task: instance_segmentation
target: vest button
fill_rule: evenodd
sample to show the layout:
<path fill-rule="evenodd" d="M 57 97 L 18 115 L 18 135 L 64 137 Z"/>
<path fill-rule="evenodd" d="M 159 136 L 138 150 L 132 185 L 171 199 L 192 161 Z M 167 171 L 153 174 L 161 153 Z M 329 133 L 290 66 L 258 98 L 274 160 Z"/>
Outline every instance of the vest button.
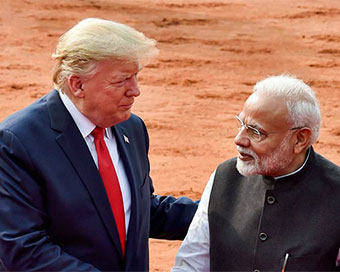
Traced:
<path fill-rule="evenodd" d="M 254 272 L 260 272 L 260 270 L 256 269 L 254 270 L 252 271 Z"/>
<path fill-rule="evenodd" d="M 268 237 L 269 236 L 265 233 L 260 233 L 259 235 L 259 239 L 262 241 L 266 241 Z"/>
<path fill-rule="evenodd" d="M 271 205 L 275 203 L 276 200 L 275 197 L 271 196 L 268 196 L 267 199 L 267 203 Z"/>

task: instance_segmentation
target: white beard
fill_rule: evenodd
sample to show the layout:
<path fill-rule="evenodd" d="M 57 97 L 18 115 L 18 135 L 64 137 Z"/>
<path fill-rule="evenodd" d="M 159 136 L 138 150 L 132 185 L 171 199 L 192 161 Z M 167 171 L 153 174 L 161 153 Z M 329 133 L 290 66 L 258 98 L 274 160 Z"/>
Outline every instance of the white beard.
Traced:
<path fill-rule="evenodd" d="M 237 162 L 236 167 L 240 174 L 244 176 L 257 175 L 272 175 L 272 174 L 282 170 L 288 166 L 292 162 L 293 158 L 289 153 L 290 147 L 289 143 L 290 137 L 287 137 L 291 134 L 288 132 L 284 139 L 282 141 L 279 147 L 276 148 L 271 154 L 262 156 L 261 159 L 250 149 L 237 146 L 238 151 L 252 156 L 255 160 L 247 161 L 243 161 L 237 157 Z"/>

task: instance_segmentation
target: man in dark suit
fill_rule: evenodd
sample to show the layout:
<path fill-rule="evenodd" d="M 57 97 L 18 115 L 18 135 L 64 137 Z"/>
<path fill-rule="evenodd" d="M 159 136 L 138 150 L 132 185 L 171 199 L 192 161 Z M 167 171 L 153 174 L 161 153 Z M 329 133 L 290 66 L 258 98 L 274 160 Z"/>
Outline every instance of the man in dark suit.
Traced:
<path fill-rule="evenodd" d="M 137 74 L 140 69 L 140 62 L 157 54 L 155 42 L 130 27 L 110 21 L 92 18 L 81 21 L 60 38 L 54 57 L 57 64 L 53 75 L 55 90 L 28 107 L 14 114 L 0 124 L 0 257 L 3 267 L 8 270 L 71 271 L 148 271 L 148 238 L 183 239 L 198 204 L 185 197 L 177 199 L 170 196 L 156 196 L 149 173 L 148 148 L 148 135 L 143 120 L 130 113 L 134 100 L 140 93 L 137 84 Z"/>

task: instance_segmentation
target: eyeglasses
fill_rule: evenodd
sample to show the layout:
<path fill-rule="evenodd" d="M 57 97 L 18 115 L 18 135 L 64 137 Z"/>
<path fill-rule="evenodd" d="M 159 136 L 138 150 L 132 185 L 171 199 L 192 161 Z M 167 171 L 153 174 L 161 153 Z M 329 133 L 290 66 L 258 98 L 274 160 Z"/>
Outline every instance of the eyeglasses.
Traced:
<path fill-rule="evenodd" d="M 248 136 L 252 141 L 257 142 L 261 141 L 262 140 L 267 136 L 271 134 L 282 133 L 282 131 L 278 132 L 272 132 L 268 133 L 268 132 L 265 133 L 260 131 L 256 128 L 252 126 L 248 125 L 246 125 L 240 117 L 236 115 L 235 117 L 237 120 L 237 126 L 239 131 L 240 131 L 244 128 L 245 128 Z M 295 130 L 303 128 L 303 126 L 299 127 L 294 127 L 289 130 Z"/>

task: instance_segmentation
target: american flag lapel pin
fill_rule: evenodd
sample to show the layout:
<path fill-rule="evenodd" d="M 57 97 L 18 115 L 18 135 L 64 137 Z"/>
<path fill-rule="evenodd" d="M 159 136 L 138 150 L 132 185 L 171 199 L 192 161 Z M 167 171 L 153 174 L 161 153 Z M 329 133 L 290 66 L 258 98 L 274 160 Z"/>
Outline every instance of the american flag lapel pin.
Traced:
<path fill-rule="evenodd" d="M 123 134 L 124 141 L 129 144 L 129 138 L 127 136 Z"/>

